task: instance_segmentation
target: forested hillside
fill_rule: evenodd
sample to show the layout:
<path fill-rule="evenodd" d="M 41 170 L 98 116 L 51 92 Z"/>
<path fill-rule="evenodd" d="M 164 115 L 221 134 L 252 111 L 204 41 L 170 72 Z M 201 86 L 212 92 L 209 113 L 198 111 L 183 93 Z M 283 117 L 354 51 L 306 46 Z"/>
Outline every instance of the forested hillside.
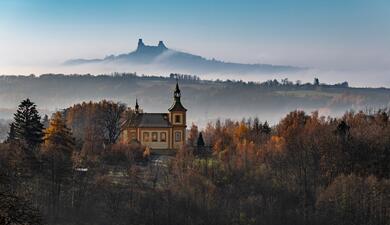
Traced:
<path fill-rule="evenodd" d="M 219 118 L 227 118 L 238 119 L 258 116 L 265 120 L 275 123 L 285 114 L 294 109 L 301 109 L 309 112 L 317 110 L 323 115 L 329 115 L 338 116 L 347 110 L 357 110 L 375 109 L 387 107 L 390 101 L 390 90 L 382 88 L 350 88 L 347 83 L 332 85 L 322 84 L 318 81 L 309 84 L 303 84 L 298 81 L 291 82 L 286 79 L 279 81 L 274 80 L 260 83 L 233 81 L 215 81 L 201 80 L 195 76 L 173 75 L 167 77 L 151 76 L 137 76 L 133 74 L 118 74 L 94 76 L 90 75 L 54 75 L 50 74 L 38 76 L 0 76 L 0 87 L 1 117 L 10 119 L 19 101 L 28 97 L 37 103 L 42 114 L 49 114 L 57 109 L 62 109 L 77 103 L 85 101 L 99 101 L 104 99 L 122 102 L 132 107 L 137 96 L 142 109 L 147 112 L 165 112 L 172 102 L 172 90 L 178 77 L 183 96 L 182 102 L 188 109 L 188 118 L 190 122 L 195 122 L 201 126 L 205 126 L 207 122 Z"/>

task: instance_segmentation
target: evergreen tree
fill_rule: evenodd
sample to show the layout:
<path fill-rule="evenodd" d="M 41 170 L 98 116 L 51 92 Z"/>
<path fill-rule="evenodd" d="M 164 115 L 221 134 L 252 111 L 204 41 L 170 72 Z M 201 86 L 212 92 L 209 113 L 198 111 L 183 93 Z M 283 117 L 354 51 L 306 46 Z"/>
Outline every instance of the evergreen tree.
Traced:
<path fill-rule="evenodd" d="M 194 149 L 195 151 L 195 155 L 201 156 L 205 156 L 206 152 L 205 151 L 205 143 L 203 137 L 202 132 L 200 132 L 196 142 L 196 148 Z"/>
<path fill-rule="evenodd" d="M 36 108 L 36 105 L 28 99 L 22 101 L 18 107 L 17 111 L 14 115 L 14 123 L 13 121 L 14 127 L 15 139 L 20 140 L 25 142 L 30 150 L 34 150 L 42 141 L 43 135 L 43 126 L 40 120 L 41 119 Z"/>
<path fill-rule="evenodd" d="M 270 128 L 268 123 L 266 120 L 262 127 L 262 132 L 266 134 L 270 134 L 271 132 L 271 128 Z"/>
<path fill-rule="evenodd" d="M 259 135 L 262 125 L 257 117 L 254 119 L 253 130 L 254 130 L 256 135 Z"/>
<path fill-rule="evenodd" d="M 197 142 L 198 149 L 199 148 L 204 148 L 205 147 L 205 143 L 203 137 L 202 132 L 200 132 L 199 135 Z"/>

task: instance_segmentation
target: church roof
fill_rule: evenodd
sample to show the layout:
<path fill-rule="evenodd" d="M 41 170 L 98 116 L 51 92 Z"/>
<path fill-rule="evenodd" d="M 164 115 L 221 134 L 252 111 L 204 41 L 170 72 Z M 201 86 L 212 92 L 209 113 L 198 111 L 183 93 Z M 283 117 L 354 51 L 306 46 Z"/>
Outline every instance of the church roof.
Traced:
<path fill-rule="evenodd" d="M 182 105 L 180 101 L 175 101 L 172 105 L 168 110 L 171 111 L 187 111 L 187 109 Z"/>
<path fill-rule="evenodd" d="M 166 113 L 141 113 L 136 115 L 135 119 L 131 122 L 130 126 L 132 127 L 136 127 L 155 128 L 153 127 L 160 128 L 167 128 L 172 127 L 171 123 L 169 121 L 168 114 Z"/>

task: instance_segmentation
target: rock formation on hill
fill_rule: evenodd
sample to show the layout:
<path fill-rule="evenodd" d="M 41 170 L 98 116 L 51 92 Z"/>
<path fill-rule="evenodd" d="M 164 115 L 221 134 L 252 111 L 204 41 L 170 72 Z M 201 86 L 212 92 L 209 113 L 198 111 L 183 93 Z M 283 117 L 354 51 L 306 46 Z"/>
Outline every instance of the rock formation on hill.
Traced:
<path fill-rule="evenodd" d="M 163 41 L 159 41 L 158 45 L 156 46 L 145 45 L 142 39 L 138 39 L 138 48 L 134 51 L 129 53 L 117 55 L 111 55 L 101 59 L 76 59 L 65 62 L 65 65 L 78 65 L 96 63 L 94 64 L 108 63 L 114 65 L 128 65 L 133 66 L 146 65 L 151 68 L 158 70 L 164 69 L 168 71 L 180 71 L 195 74 L 209 73 L 245 74 L 268 73 L 293 72 L 304 70 L 303 68 L 282 65 L 260 64 L 248 64 L 225 62 L 214 59 L 210 60 L 200 56 L 174 50 L 167 48 Z"/>

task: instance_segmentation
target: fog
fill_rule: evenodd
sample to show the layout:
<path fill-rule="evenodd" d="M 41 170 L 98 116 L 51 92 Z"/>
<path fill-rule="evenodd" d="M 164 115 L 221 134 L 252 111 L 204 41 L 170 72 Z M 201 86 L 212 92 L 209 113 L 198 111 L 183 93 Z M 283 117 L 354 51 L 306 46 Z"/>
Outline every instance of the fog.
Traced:
<path fill-rule="evenodd" d="M 32 65 L 8 66 L 1 66 L 0 75 L 25 75 L 36 74 L 36 75 L 49 73 L 62 74 L 108 74 L 116 72 L 134 72 L 138 74 L 165 76 L 171 73 L 179 73 L 197 75 L 203 79 L 214 80 L 227 80 L 225 79 L 261 82 L 272 79 L 283 79 L 287 78 L 291 81 L 295 82 L 299 80 L 303 83 L 312 82 L 315 77 L 320 79 L 321 82 L 328 83 L 338 83 L 346 81 L 352 86 L 357 87 L 390 87 L 390 69 L 385 68 L 369 69 L 324 69 L 310 68 L 297 72 L 269 73 L 258 73 L 254 74 L 248 73 L 243 74 L 221 73 L 208 73 L 198 74 L 188 70 L 169 68 L 159 64 L 149 65 L 131 65 L 119 64 L 101 63 L 72 66 L 66 66 L 59 64 L 53 65 L 42 64 L 41 66 Z"/>

